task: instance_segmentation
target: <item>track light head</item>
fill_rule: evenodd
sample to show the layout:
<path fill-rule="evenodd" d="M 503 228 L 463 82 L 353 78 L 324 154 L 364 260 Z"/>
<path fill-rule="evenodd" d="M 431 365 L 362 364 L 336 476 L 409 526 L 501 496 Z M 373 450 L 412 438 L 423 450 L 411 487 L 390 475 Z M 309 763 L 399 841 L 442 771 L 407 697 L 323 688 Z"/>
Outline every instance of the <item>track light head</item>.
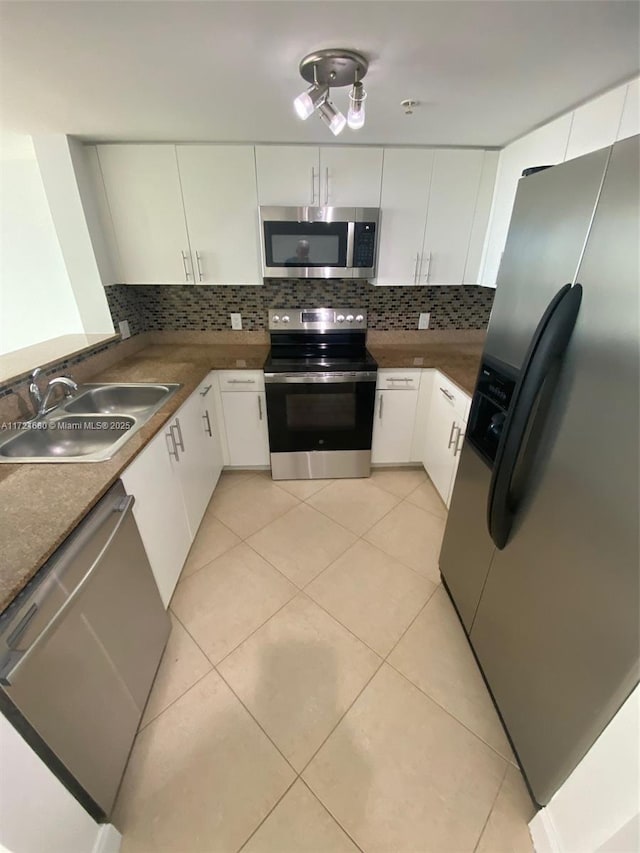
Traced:
<path fill-rule="evenodd" d="M 356 81 L 349 93 L 349 108 L 347 118 L 347 122 L 350 129 L 355 130 L 362 128 L 365 121 L 365 101 L 367 94 L 361 81 Z"/>
<path fill-rule="evenodd" d="M 347 121 L 345 117 L 333 104 L 330 100 L 326 99 L 319 106 L 318 111 L 321 118 L 335 136 L 339 135 L 346 125 Z"/>
<path fill-rule="evenodd" d="M 295 98 L 294 105 L 297 114 L 302 120 L 306 120 L 319 106 L 327 97 L 329 90 L 327 85 L 321 85 L 314 82 L 308 89 Z"/>

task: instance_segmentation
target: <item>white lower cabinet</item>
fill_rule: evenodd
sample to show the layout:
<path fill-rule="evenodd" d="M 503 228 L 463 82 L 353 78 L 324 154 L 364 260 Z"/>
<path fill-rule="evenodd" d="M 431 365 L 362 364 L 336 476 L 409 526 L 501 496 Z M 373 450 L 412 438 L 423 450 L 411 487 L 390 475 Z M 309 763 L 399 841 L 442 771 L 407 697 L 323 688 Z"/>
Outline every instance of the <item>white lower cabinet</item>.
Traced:
<path fill-rule="evenodd" d="M 121 478 L 128 493 L 135 497 L 133 511 L 164 605 L 168 605 L 201 520 L 219 477 L 222 466 L 220 439 L 212 408 L 207 401 L 207 387 L 211 388 L 214 379 L 211 373 L 158 434 L 123 473 Z"/>
<path fill-rule="evenodd" d="M 372 444 L 372 460 L 374 464 L 409 463 L 412 459 L 412 446 L 420 383 L 421 370 L 402 370 L 391 369 L 378 371 L 378 384 L 376 395 Z"/>
<path fill-rule="evenodd" d="M 423 456 L 423 464 L 431 480 L 448 508 L 464 438 L 470 398 L 437 370 L 434 377 L 427 420 Z"/>
<path fill-rule="evenodd" d="M 218 373 L 228 452 L 228 462 L 229 466 L 254 467 L 268 466 L 270 462 L 266 406 L 266 397 L 264 391 L 264 378 L 261 371 L 241 370 L 243 371 L 219 371 Z"/>

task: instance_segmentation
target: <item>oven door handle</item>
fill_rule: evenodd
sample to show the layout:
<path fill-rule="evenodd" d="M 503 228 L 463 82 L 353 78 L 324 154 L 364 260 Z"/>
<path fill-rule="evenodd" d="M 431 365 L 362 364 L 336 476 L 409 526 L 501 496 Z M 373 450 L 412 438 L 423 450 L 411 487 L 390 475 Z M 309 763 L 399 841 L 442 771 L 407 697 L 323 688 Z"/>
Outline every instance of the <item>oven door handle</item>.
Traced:
<path fill-rule="evenodd" d="M 377 379 L 377 371 L 368 371 L 362 372 L 293 373 L 289 374 L 285 373 L 264 373 L 265 384 L 329 384 L 350 383 L 371 382 L 375 383 Z"/>

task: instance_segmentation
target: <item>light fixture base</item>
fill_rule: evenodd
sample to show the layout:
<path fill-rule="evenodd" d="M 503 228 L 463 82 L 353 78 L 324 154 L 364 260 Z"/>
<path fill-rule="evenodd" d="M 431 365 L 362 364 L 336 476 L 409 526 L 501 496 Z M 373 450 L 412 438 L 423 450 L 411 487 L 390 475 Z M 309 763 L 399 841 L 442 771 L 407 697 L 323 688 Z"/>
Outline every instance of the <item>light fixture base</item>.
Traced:
<path fill-rule="evenodd" d="M 369 63 L 365 56 L 357 52 L 346 49 L 326 49 L 313 52 L 303 58 L 299 68 L 301 76 L 310 83 L 326 84 L 332 88 L 352 85 L 356 79 L 361 80 L 366 75 Z"/>

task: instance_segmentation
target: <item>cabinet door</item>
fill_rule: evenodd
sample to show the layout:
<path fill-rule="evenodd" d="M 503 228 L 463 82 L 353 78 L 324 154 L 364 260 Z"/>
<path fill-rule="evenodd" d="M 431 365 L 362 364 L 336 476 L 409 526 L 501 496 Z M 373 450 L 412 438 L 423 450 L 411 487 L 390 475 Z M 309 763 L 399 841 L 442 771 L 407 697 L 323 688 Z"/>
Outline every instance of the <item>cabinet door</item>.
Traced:
<path fill-rule="evenodd" d="M 191 545 L 192 539 L 181 491 L 180 482 L 172 465 L 168 449 L 169 430 L 167 424 L 123 473 L 121 478 L 128 493 L 135 496 L 133 511 L 164 605 L 168 605 Z"/>
<path fill-rule="evenodd" d="M 418 273 L 423 244 L 434 151 L 426 149 L 385 149 L 382 182 L 380 227 L 376 285 L 414 285 L 418 283 Z"/>
<path fill-rule="evenodd" d="M 264 466 L 270 463 L 266 414 L 266 400 L 264 392 L 221 392 L 229 454 L 230 466 Z"/>
<path fill-rule="evenodd" d="M 566 153 L 565 160 L 572 159 L 610 145 L 615 141 L 619 128 L 625 103 L 626 90 L 624 86 L 620 86 L 615 89 L 577 108 L 574 112 Z"/>
<path fill-rule="evenodd" d="M 481 265 L 483 250 L 486 238 L 489 219 L 494 191 L 499 152 L 495 151 L 485 151 L 483 157 L 482 168 L 475 207 L 465 267 L 463 284 L 479 284 L 481 280 Z"/>
<path fill-rule="evenodd" d="M 437 380 L 433 388 L 425 438 L 424 459 L 424 467 L 443 500 L 448 505 L 452 477 L 454 466 L 455 427 L 462 419 L 456 416 L 452 404 L 440 391 Z"/>
<path fill-rule="evenodd" d="M 320 193 L 319 182 L 320 173 L 319 166 L 319 152 L 317 147 L 311 146 L 293 145 L 295 146 L 255 146 L 258 198 L 260 206 L 318 206 Z"/>
<path fill-rule="evenodd" d="M 460 285 L 463 280 L 482 168 L 484 152 L 479 150 L 452 150 L 442 149 L 435 152 L 427 215 L 420 279 L 421 284 Z"/>
<path fill-rule="evenodd" d="M 176 148 L 190 243 L 195 265 L 196 282 L 206 284 L 261 284 L 258 238 L 259 234 L 254 152 L 251 146 L 181 145 Z"/>
<path fill-rule="evenodd" d="M 343 207 L 380 207 L 383 155 L 383 148 L 329 146 L 320 148 L 320 204 L 324 206 Z"/>
<path fill-rule="evenodd" d="M 215 371 L 210 373 L 198 390 L 201 401 L 203 426 L 207 437 L 204 462 L 208 468 L 212 494 L 219 479 L 223 465 L 222 432 L 218 414 L 215 403 L 215 395 L 217 388 L 217 377 Z"/>
<path fill-rule="evenodd" d="M 211 455 L 211 442 L 207 432 L 201 393 L 199 388 L 180 409 L 171 423 L 174 428 L 174 437 L 178 446 L 178 459 L 175 467 L 179 477 L 186 512 L 192 537 L 195 536 L 214 489 L 216 480 L 214 461 Z"/>
<path fill-rule="evenodd" d="M 193 270 L 185 220 L 174 145 L 98 145 L 97 149 L 118 248 L 124 282 L 132 284 L 182 284 L 194 282 Z"/>
<path fill-rule="evenodd" d="M 445 502 L 448 508 L 450 505 L 458 469 L 460 457 L 467 427 L 467 422 L 466 420 L 461 423 L 457 421 L 454 430 L 454 435 L 455 441 L 452 447 L 453 457 L 453 463 L 448 493 Z"/>
<path fill-rule="evenodd" d="M 419 390 L 408 391 L 400 390 L 379 390 L 376 394 L 376 402 L 372 443 L 372 463 L 407 463 L 411 462 L 412 441 Z"/>
<path fill-rule="evenodd" d="M 616 139 L 621 140 L 640 133 L 640 78 L 638 78 L 627 85 L 624 106 Z"/>

